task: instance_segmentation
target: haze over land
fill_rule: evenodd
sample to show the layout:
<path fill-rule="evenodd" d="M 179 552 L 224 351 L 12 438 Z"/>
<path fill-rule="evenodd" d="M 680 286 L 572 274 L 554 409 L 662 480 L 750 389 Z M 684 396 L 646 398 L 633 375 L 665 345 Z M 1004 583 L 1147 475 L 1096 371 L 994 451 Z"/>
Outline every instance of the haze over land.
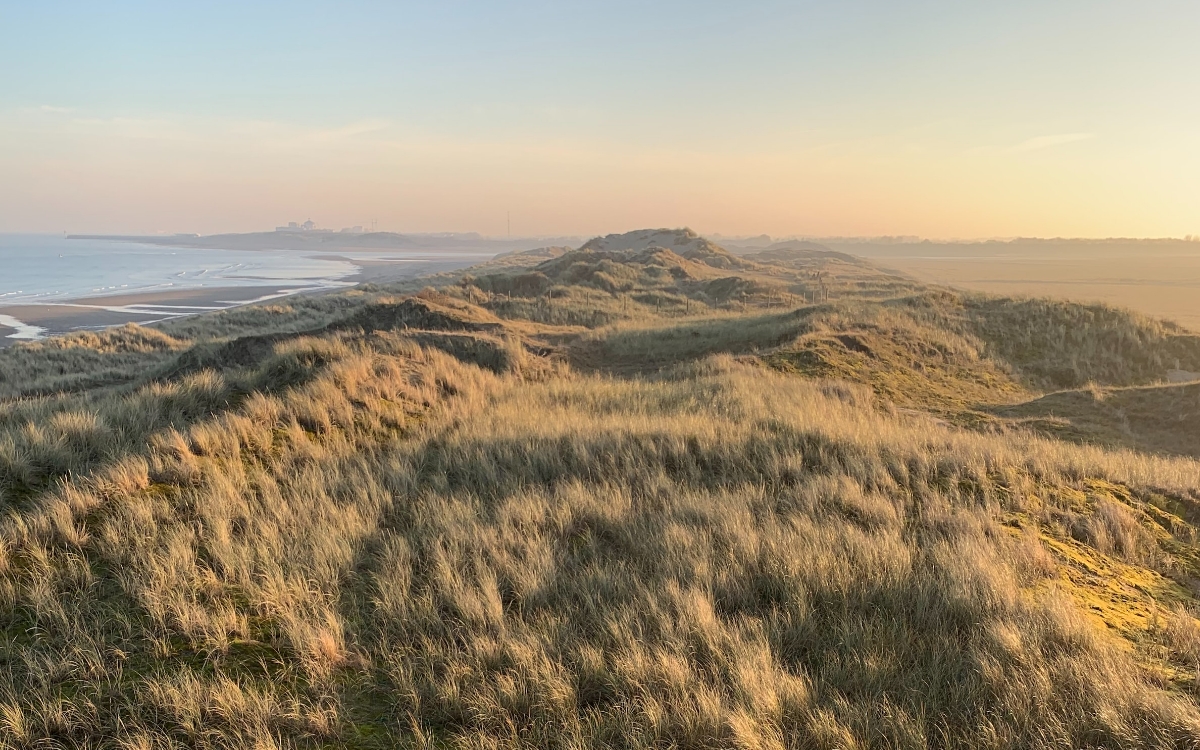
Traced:
<path fill-rule="evenodd" d="M 919 242 L 883 243 L 858 240 L 829 239 L 819 241 L 831 247 L 870 259 L 885 267 L 902 271 L 922 281 L 964 289 L 1006 295 L 1042 296 L 1084 302 L 1101 302 L 1176 321 L 1200 331 L 1200 241 L 1172 239 L 1048 240 L 1028 239 L 979 242 Z"/>

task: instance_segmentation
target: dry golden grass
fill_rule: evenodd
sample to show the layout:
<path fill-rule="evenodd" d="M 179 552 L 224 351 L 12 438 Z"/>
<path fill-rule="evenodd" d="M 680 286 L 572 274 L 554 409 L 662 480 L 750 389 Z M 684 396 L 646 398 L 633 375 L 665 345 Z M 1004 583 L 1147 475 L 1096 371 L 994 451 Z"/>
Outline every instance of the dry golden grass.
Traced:
<path fill-rule="evenodd" d="M 1196 428 L 1200 413 L 1200 384 L 1186 383 L 1124 388 L 1103 388 L 1094 385 L 1084 389 L 1054 392 L 1028 402 L 995 410 L 1000 414 L 1023 425 L 1060 438 L 1113 446 L 1127 446 L 1160 453 L 1200 456 L 1200 432 Z"/>
<path fill-rule="evenodd" d="M 960 430 L 916 407 L 959 408 L 933 397 L 982 377 L 1030 393 L 1052 365 L 1046 342 L 1070 347 L 1072 375 L 1116 383 L 1152 377 L 1172 332 L 1124 317 L 1079 335 L 1037 321 L 1009 342 L 991 322 L 1036 311 L 1075 321 L 1093 312 L 935 295 L 879 303 L 845 301 L 795 310 L 620 310 L 607 328 L 502 314 L 512 299 L 479 297 L 490 312 L 464 303 L 472 292 L 460 285 L 407 302 L 375 289 L 171 324 L 161 334 L 136 328 L 0 352 L 0 582 L 0 746 L 21 747 L 829 747 L 1188 747 L 1200 744 L 1200 631 L 1192 582 L 1200 577 L 1200 461 L 1067 443 L 1021 431 Z M 919 381 L 918 356 L 943 368 L 946 378 L 897 410 L 884 384 Z M 770 358 L 812 350 L 830 367 L 859 363 L 835 380 L 799 376 Z M 568 284 L 561 310 L 600 304 Z M 112 370 L 94 384 L 72 367 Z"/>

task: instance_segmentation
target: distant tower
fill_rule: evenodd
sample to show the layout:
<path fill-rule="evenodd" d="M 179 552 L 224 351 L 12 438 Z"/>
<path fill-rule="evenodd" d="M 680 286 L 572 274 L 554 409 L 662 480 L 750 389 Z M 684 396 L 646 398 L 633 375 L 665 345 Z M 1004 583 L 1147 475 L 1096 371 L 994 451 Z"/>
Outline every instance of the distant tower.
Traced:
<path fill-rule="evenodd" d="M 511 213 L 510 211 L 506 213 L 507 219 L 507 234 L 511 239 Z"/>

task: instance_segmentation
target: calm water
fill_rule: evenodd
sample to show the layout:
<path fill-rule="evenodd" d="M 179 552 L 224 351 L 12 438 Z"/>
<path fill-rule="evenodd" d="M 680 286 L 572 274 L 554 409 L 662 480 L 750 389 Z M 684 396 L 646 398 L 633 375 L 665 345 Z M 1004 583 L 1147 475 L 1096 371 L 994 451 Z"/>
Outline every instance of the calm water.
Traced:
<path fill-rule="evenodd" d="M 335 287 L 359 269 L 352 263 L 312 257 L 292 251 L 243 251 L 161 247 L 128 242 L 95 240 L 71 240 L 51 235 L 0 235 L 0 305 L 36 302 L 49 302 L 110 294 L 223 287 L 292 284 L 308 288 Z"/>

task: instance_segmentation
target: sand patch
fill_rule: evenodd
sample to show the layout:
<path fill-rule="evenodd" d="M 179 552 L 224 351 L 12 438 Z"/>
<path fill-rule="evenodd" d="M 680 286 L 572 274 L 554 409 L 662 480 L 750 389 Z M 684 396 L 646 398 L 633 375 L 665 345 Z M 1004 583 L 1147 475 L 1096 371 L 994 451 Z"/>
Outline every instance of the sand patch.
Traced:
<path fill-rule="evenodd" d="M 0 326 L 14 330 L 14 333 L 7 335 L 6 338 L 18 340 L 37 340 L 43 337 L 46 333 L 46 329 L 38 326 L 29 325 L 14 317 L 0 314 Z"/>

